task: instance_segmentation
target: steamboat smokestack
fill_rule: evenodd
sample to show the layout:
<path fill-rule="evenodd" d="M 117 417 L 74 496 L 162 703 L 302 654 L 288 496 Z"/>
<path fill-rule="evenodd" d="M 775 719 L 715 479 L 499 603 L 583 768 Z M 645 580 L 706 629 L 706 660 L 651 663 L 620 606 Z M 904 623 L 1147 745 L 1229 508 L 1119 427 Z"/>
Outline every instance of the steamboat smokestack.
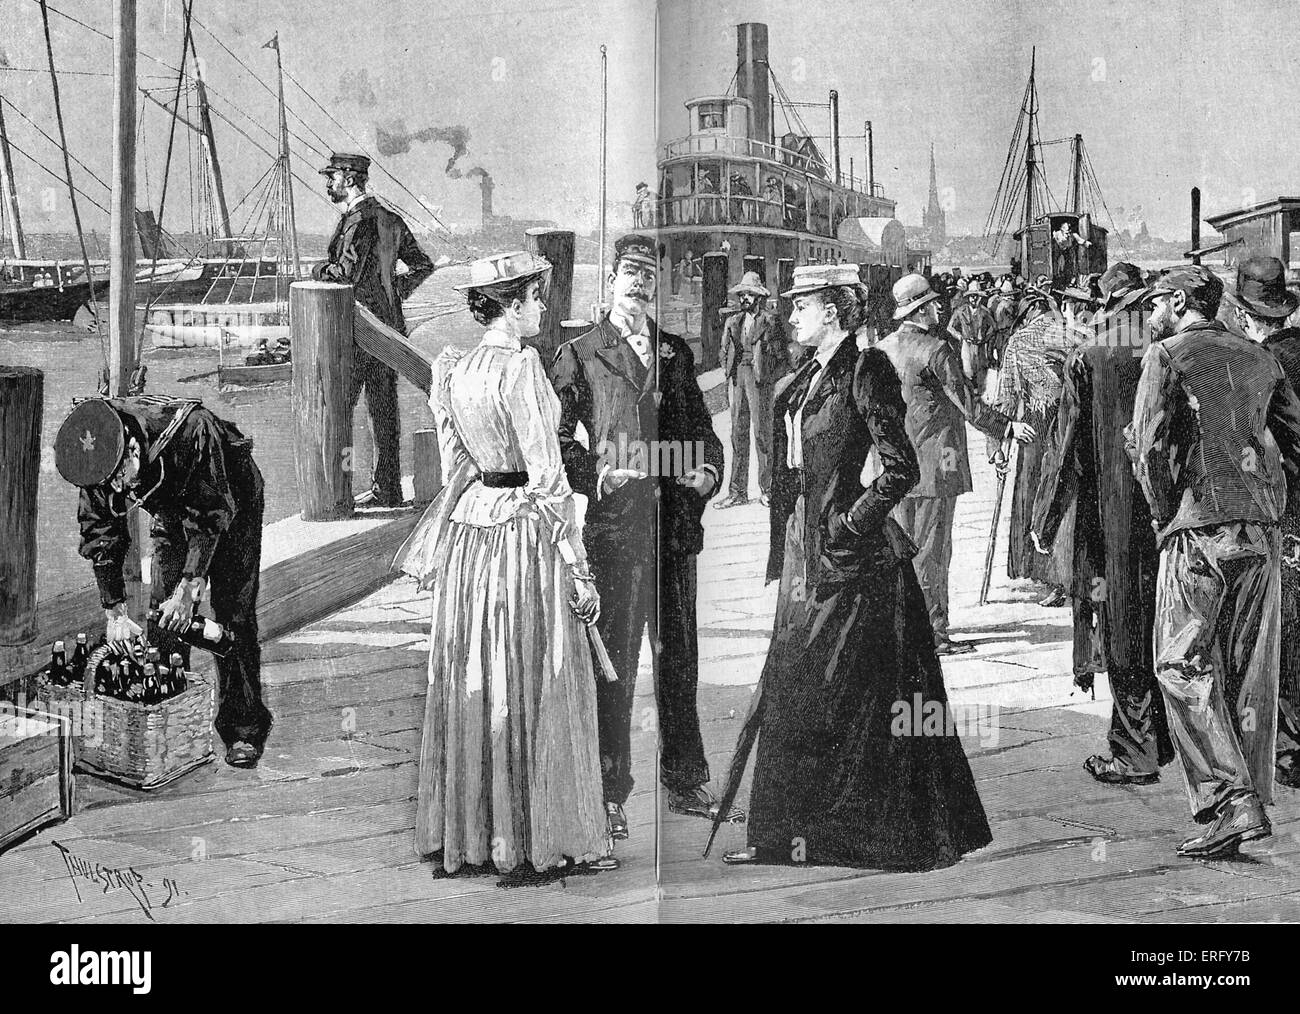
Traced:
<path fill-rule="evenodd" d="M 494 182 L 488 173 L 482 171 L 480 179 L 482 219 L 482 227 L 485 231 L 494 220 L 493 197 Z"/>
<path fill-rule="evenodd" d="M 767 144 L 771 138 L 771 98 L 769 88 L 768 42 L 768 26 L 761 23 L 743 23 L 737 27 L 737 95 L 751 102 L 751 115 L 749 125 L 749 139 Z"/>

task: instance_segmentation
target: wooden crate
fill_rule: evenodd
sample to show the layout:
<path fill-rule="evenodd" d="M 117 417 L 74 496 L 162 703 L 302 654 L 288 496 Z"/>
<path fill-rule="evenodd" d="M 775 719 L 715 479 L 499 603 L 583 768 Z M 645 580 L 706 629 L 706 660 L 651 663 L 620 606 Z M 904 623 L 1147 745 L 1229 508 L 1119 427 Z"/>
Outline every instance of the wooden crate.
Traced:
<path fill-rule="evenodd" d="M 68 818 L 72 814 L 74 790 L 71 724 L 67 718 L 29 709 L 6 706 L 0 710 L 0 851 L 36 829 Z"/>
<path fill-rule="evenodd" d="M 83 734 L 72 737 L 76 769 L 146 791 L 161 786 L 213 759 L 214 686 L 194 673 L 185 673 L 188 685 L 185 691 L 151 706 L 94 694 L 92 686 L 79 684 L 63 687 L 41 680 L 40 696 L 55 713 L 67 713 L 71 708 L 94 707 L 97 712 L 95 720 L 86 722 Z"/>

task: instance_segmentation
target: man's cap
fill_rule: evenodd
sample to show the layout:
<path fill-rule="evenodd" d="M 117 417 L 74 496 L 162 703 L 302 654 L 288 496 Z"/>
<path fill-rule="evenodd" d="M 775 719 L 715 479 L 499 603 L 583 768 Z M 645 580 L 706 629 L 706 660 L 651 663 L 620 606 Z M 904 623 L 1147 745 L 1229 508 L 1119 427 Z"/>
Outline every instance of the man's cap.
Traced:
<path fill-rule="evenodd" d="M 893 320 L 902 320 L 930 301 L 940 298 L 940 294 L 932 289 L 928 280 L 918 272 L 902 276 L 893 286 L 892 293 L 896 306 L 893 316 Z"/>
<path fill-rule="evenodd" d="M 1300 304 L 1300 297 L 1286 288 L 1286 267 L 1279 258 L 1263 255 L 1253 255 L 1239 262 L 1234 293 L 1229 293 L 1228 298 L 1231 303 L 1252 315 L 1272 319 L 1280 319 L 1289 316 Z"/>
<path fill-rule="evenodd" d="M 1181 291 L 1199 303 L 1217 306 L 1222 297 L 1224 287 L 1222 281 L 1212 272 L 1202 265 L 1182 265 L 1165 270 L 1155 281 L 1146 293 L 1145 300 Z"/>
<path fill-rule="evenodd" d="M 552 263 L 544 257 L 525 251 L 512 251 L 474 260 L 470 266 L 470 282 L 453 286 L 458 291 L 488 289 L 536 277 L 541 279 L 552 271 Z"/>
<path fill-rule="evenodd" d="M 108 480 L 118 468 L 125 451 L 125 432 L 122 418 L 108 402 L 101 399 L 90 399 L 77 405 L 62 424 L 55 439 L 55 464 L 60 475 L 71 484 L 82 488 L 96 486 Z"/>
<path fill-rule="evenodd" d="M 782 297 L 788 298 L 828 288 L 843 286 L 853 286 L 861 284 L 859 265 L 855 264 L 814 264 L 797 266 L 794 270 L 791 289 L 781 293 Z"/>
<path fill-rule="evenodd" d="M 641 181 L 636 184 L 636 189 L 648 189 L 648 183 L 645 181 Z"/>
<path fill-rule="evenodd" d="M 619 261 L 626 259 L 632 262 L 655 268 L 659 267 L 656 244 L 651 238 L 645 235 L 632 233 L 622 236 L 614 244 L 614 266 L 617 267 Z"/>
<path fill-rule="evenodd" d="M 368 156 L 358 153 L 334 152 L 330 155 L 328 164 L 317 172 L 321 174 L 327 174 L 337 171 L 353 171 L 368 175 L 371 160 Z"/>
<path fill-rule="evenodd" d="M 741 282 L 729 289 L 729 294 L 738 295 L 748 294 L 765 297 L 770 296 L 770 291 L 764 286 L 758 273 L 754 271 L 744 272 Z"/>

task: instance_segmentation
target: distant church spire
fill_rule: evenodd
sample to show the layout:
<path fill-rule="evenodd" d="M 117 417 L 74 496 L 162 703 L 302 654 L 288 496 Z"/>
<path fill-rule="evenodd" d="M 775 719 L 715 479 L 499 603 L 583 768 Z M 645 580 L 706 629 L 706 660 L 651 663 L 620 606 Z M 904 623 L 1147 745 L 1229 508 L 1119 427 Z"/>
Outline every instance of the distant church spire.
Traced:
<path fill-rule="evenodd" d="M 933 143 L 930 145 L 930 172 L 928 205 L 923 217 L 923 225 L 929 236 L 930 248 L 935 252 L 942 248 L 946 240 L 946 214 L 942 208 L 939 198 Z"/>

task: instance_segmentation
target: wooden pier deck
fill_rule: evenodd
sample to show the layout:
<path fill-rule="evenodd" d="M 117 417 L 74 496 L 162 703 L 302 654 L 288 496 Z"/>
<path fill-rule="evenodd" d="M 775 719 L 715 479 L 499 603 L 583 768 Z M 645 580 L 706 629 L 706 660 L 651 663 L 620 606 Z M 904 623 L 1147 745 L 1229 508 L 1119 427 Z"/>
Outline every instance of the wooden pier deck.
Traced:
<path fill-rule="evenodd" d="M 494 873 L 444 876 L 412 853 L 416 763 L 426 677 L 427 599 L 402 580 L 264 647 L 266 696 L 277 723 L 259 768 L 240 772 L 218 761 L 150 795 L 79 776 L 76 814 L 0 854 L 0 922 L 399 922 L 522 921 L 609 922 L 697 921 L 1060 922 L 1292 921 L 1300 917 L 1300 793 L 1279 787 L 1273 835 L 1237 860 L 1199 863 L 1177 858 L 1173 849 L 1191 830 L 1181 776 L 1173 769 L 1155 786 L 1113 788 L 1094 783 L 1079 766 L 1086 755 L 1103 749 L 1109 701 L 1100 678 L 1096 702 L 1071 689 L 1069 612 L 1037 607 L 1033 589 L 995 576 L 990 606 L 975 606 L 994 483 L 988 465 L 975 461 L 975 492 L 959 500 L 952 582 L 953 633 L 978 640 L 979 653 L 945 661 L 946 682 L 955 704 L 997 706 L 996 725 L 964 740 L 994 832 L 994 843 L 946 871 L 907 875 L 822 867 L 727 868 L 720 852 L 744 843 L 743 826 L 725 827 L 710 860 L 700 859 L 708 824 L 666 813 L 655 830 L 653 696 L 643 656 L 633 728 L 639 786 L 628 807 L 632 837 L 617 850 L 625 865 L 616 872 L 558 878 L 504 880 Z M 758 503 L 726 511 L 707 510 L 706 550 L 700 564 L 701 714 L 713 774 L 723 772 L 766 651 L 776 587 L 761 585 L 767 521 Z M 65 850 L 74 859 L 119 872 L 96 883 L 70 876 Z M 726 441 L 726 412 L 715 420 Z"/>

